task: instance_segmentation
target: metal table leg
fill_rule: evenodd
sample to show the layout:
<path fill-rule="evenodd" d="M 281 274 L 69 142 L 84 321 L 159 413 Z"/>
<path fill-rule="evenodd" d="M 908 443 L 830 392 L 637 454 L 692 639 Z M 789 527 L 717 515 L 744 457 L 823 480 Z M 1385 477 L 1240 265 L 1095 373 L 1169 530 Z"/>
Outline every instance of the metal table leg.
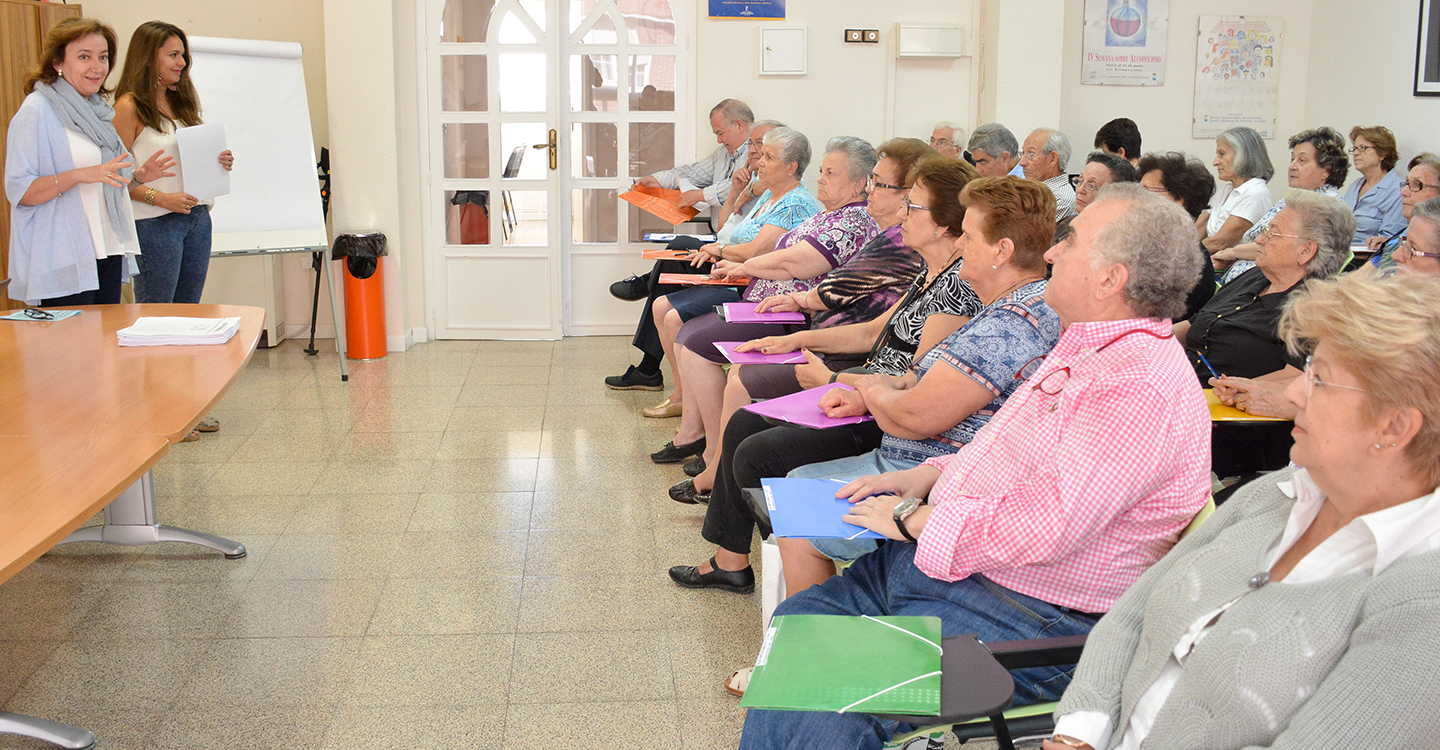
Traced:
<path fill-rule="evenodd" d="M 38 718 L 4 712 L 0 712 L 0 734 L 13 734 L 38 739 L 71 750 L 88 750 L 96 745 L 96 738 L 90 731 Z"/>
<path fill-rule="evenodd" d="M 182 542 L 200 545 L 220 551 L 229 559 L 244 558 L 247 552 L 243 544 L 214 535 L 157 524 L 154 503 L 152 472 L 147 472 L 137 482 L 123 492 L 105 508 L 105 521 L 103 525 L 79 529 L 58 543 L 65 544 L 80 542 L 98 542 L 130 546 L 139 546 L 162 542 Z"/>

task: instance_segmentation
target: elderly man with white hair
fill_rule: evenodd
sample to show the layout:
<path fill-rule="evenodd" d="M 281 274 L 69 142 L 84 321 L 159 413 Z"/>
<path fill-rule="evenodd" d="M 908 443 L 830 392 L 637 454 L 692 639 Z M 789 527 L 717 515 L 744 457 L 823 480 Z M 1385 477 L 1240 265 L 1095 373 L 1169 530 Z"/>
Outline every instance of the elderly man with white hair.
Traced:
<path fill-rule="evenodd" d="M 1075 201 L 1075 192 L 1067 172 L 1068 162 L 1072 152 L 1070 141 L 1063 133 L 1051 128 L 1041 128 L 1032 132 L 1025 140 L 1020 162 L 1026 178 L 1043 182 L 1050 188 L 1057 201 L 1057 222 L 1076 214 Z"/>
<path fill-rule="evenodd" d="M 942 155 L 952 158 L 962 158 L 965 145 L 965 132 L 963 127 L 953 122 L 941 121 L 934 126 L 929 141 L 929 145 Z"/>
<path fill-rule="evenodd" d="M 796 594 L 777 607 L 776 614 L 938 616 L 945 636 L 974 633 L 984 642 L 1087 633 L 1133 582 L 1166 553 L 1209 495 L 1209 415 L 1169 320 L 1184 311 L 1185 296 L 1200 270 L 1192 221 L 1179 206 L 1132 183 L 1107 186 L 1074 224 L 1070 236 L 1045 254 L 1055 268 L 1044 297 L 1066 328 L 1051 353 L 1016 374 L 1027 379 L 965 448 L 912 469 L 856 479 L 837 493 L 855 503 L 846 519 L 892 540 L 856 561 L 844 574 Z M 863 714 L 750 710 L 740 748 L 876 748 L 907 726 Z M 1068 686 L 1072 669 L 1038 668 L 1014 671 L 1017 704 L 1053 700 Z"/>

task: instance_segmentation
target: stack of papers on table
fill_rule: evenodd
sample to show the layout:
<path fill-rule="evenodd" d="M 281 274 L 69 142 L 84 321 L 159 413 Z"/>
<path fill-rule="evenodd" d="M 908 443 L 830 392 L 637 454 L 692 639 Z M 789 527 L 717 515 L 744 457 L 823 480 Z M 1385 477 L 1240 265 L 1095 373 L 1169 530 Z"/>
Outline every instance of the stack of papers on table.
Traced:
<path fill-rule="evenodd" d="M 227 343 L 238 331 L 240 318 L 141 317 L 131 326 L 117 332 L 120 346 L 206 345 Z"/>

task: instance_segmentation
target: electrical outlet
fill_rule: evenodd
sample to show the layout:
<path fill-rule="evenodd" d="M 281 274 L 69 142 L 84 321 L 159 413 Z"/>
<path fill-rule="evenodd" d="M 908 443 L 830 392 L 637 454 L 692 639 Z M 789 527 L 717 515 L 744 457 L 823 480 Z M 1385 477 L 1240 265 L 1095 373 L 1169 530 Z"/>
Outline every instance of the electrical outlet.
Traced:
<path fill-rule="evenodd" d="M 879 30 L 873 29 L 863 30 L 863 43 L 878 43 L 880 38 Z"/>
<path fill-rule="evenodd" d="M 862 43 L 862 30 L 858 29 L 846 29 L 844 32 L 844 41 L 847 43 Z"/>

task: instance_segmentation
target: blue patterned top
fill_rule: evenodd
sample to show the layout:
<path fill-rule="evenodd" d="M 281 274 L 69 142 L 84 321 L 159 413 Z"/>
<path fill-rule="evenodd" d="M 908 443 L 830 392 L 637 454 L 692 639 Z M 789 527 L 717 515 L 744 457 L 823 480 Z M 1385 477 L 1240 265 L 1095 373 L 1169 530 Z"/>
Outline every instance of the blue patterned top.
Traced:
<path fill-rule="evenodd" d="M 797 185 L 778 199 L 773 206 L 765 207 L 772 195 L 768 189 L 757 199 L 759 208 L 748 217 L 742 223 L 731 235 L 732 244 L 743 244 L 753 241 L 765 225 L 774 225 L 788 231 L 793 229 L 806 219 L 822 211 L 823 207 L 815 197 L 801 185 Z"/>
<path fill-rule="evenodd" d="M 917 364 L 919 379 L 941 361 L 970 377 L 993 394 L 994 398 L 986 405 L 941 434 L 921 441 L 906 440 L 885 433 L 879 451 L 888 458 L 919 463 L 936 456 L 952 454 L 971 441 L 978 430 L 985 425 L 1022 381 L 1014 376 L 1031 360 L 1048 354 L 1060 337 L 1061 325 L 1058 317 L 1042 298 L 1048 283 L 1043 279 L 1022 286 L 996 300 L 956 331 L 929 350 Z"/>

